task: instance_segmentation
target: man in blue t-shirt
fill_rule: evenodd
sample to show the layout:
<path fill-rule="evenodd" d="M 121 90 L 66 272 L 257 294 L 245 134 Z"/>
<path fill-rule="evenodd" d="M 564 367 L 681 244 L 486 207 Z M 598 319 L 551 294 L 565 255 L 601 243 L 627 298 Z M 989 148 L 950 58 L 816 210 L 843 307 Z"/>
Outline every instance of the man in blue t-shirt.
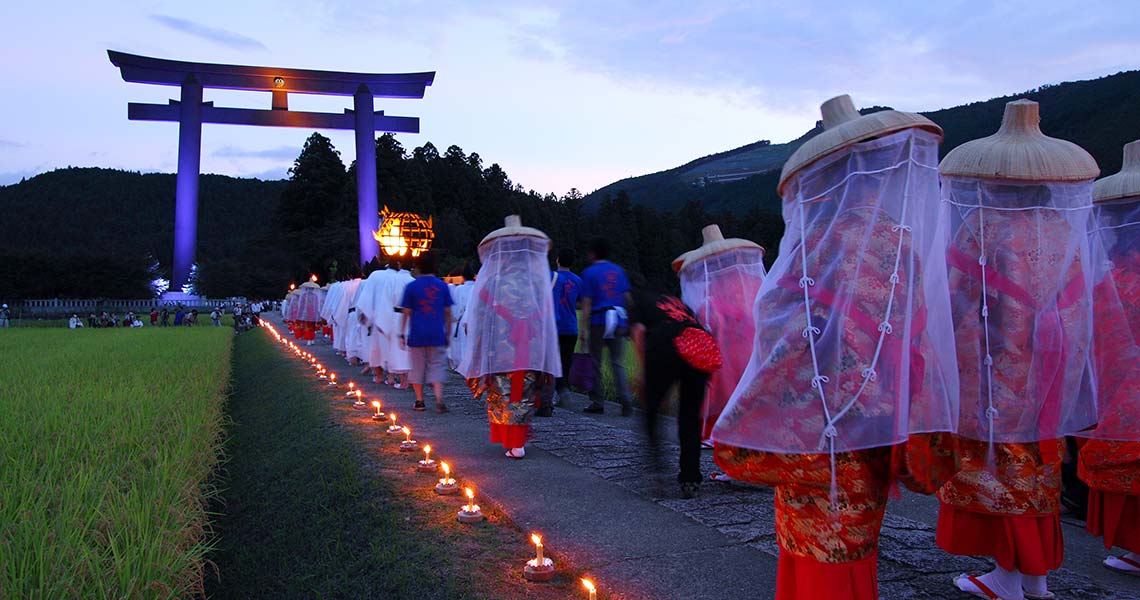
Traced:
<path fill-rule="evenodd" d="M 419 256 L 419 276 L 405 287 L 400 309 L 403 314 L 400 331 L 408 333 L 400 335 L 401 347 L 408 349 L 411 360 L 411 369 L 408 375 L 408 382 L 412 384 L 416 399 L 414 410 L 421 411 L 426 409 L 423 399 L 423 385 L 431 383 L 435 396 L 437 410 L 442 413 L 449 411 L 442 399 L 443 384 L 446 376 L 448 332 L 451 322 L 451 307 L 453 303 L 447 284 L 436 276 L 436 262 L 433 254 L 427 253 Z"/>
<path fill-rule="evenodd" d="M 562 376 L 556 380 L 556 397 L 555 404 L 561 404 L 560 396 L 568 390 L 569 386 L 568 378 L 579 333 L 577 306 L 582 285 L 582 280 L 570 270 L 575 258 L 574 250 L 562 247 L 556 259 L 557 269 L 554 279 L 553 295 L 557 330 L 562 368 Z M 553 412 L 545 407 L 538 411 L 537 416 L 547 416 L 543 413 Z"/>
<path fill-rule="evenodd" d="M 580 336 L 583 346 L 587 347 L 593 360 L 594 374 L 594 384 L 590 394 L 591 404 L 583 412 L 592 413 L 604 413 L 604 404 L 601 371 L 603 350 L 608 350 L 611 368 L 622 408 L 622 416 L 632 415 L 632 405 L 622 362 L 625 339 L 629 334 L 626 309 L 631 303 L 631 286 L 623 269 L 609 261 L 610 245 L 608 239 L 597 237 L 590 242 L 588 257 L 592 264 L 582 274 L 581 300 L 582 304 L 582 324 Z"/>

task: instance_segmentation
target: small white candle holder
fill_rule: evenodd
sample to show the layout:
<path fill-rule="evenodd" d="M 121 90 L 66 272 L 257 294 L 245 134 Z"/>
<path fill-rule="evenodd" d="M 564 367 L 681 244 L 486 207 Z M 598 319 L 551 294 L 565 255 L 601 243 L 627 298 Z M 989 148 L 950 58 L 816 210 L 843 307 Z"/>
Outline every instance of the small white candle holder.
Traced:
<path fill-rule="evenodd" d="M 458 494 L 460 490 L 455 479 L 451 478 L 441 478 L 435 486 L 434 490 L 436 494 L 446 496 Z"/>
<path fill-rule="evenodd" d="M 381 422 L 386 421 L 386 417 L 385 413 L 381 409 L 381 403 L 378 401 L 373 401 L 373 405 L 376 409 L 375 413 L 370 416 L 373 421 Z"/>
<path fill-rule="evenodd" d="M 544 558 L 542 565 L 538 565 L 536 559 L 530 559 L 524 567 L 524 578 L 533 582 L 546 582 L 552 580 L 556 574 L 553 561 L 548 558 Z"/>
<path fill-rule="evenodd" d="M 465 493 L 469 501 L 457 512 L 457 518 L 460 523 L 467 524 L 471 524 L 481 522 L 486 520 L 478 505 L 474 503 L 474 494 L 472 488 L 465 488 Z"/>
<path fill-rule="evenodd" d="M 472 524 L 481 522 L 485 520 L 485 518 L 478 505 L 470 504 L 472 505 L 464 505 L 462 509 L 457 514 L 457 521 L 464 524 Z"/>
<path fill-rule="evenodd" d="M 388 417 L 391 421 L 392 424 L 386 430 L 388 434 L 398 435 L 403 433 L 403 429 L 396 424 L 396 415 L 393 413 L 389 413 Z"/>

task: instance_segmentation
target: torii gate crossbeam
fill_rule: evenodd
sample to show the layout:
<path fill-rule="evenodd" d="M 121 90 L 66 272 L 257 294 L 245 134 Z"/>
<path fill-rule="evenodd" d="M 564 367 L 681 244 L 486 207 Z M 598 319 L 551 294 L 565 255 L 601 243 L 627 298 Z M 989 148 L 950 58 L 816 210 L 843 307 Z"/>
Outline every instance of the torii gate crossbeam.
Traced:
<path fill-rule="evenodd" d="M 361 263 L 367 262 L 379 254 L 372 232 L 379 229 L 375 143 L 376 131 L 419 133 L 419 118 L 390 116 L 373 109 L 374 97 L 422 99 L 436 73 L 378 74 L 335 72 L 280 68 L 194 63 L 139 56 L 108 50 L 109 58 L 127 82 L 181 87 L 180 100 L 162 104 L 128 103 L 129 120 L 179 122 L 179 142 L 174 245 L 174 264 L 170 289 L 178 293 L 189 280 L 196 253 L 198 184 L 200 172 L 201 130 L 202 123 L 328 129 L 351 129 L 355 131 L 358 204 L 358 229 Z M 268 110 L 218 107 L 202 100 L 204 88 L 272 92 L 272 107 Z M 288 111 L 288 93 L 353 96 L 353 107 L 342 114 Z"/>

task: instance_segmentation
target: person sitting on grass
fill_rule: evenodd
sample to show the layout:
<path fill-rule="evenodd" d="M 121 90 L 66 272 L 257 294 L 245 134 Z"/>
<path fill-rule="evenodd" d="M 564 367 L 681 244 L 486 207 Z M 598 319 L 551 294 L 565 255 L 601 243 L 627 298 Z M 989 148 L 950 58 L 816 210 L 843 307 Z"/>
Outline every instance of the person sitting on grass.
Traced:
<path fill-rule="evenodd" d="M 449 411 L 442 399 L 443 384 L 446 377 L 448 332 L 451 322 L 451 307 L 453 303 L 447 284 L 436 276 L 436 260 L 434 254 L 426 253 L 419 257 L 419 276 L 405 287 L 402 300 L 399 307 L 402 313 L 400 328 L 400 344 L 410 352 L 411 368 L 408 377 L 416 396 L 414 410 L 421 411 L 426 409 L 423 399 L 423 386 L 430 383 L 434 393 L 437 411 L 443 413 Z"/>

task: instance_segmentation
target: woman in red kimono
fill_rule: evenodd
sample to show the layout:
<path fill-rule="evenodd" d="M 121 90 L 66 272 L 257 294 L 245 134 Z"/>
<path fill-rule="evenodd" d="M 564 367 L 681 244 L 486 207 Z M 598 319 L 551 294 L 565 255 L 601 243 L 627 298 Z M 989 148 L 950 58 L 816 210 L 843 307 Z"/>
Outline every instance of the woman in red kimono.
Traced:
<path fill-rule="evenodd" d="M 756 334 L 748 367 L 713 431 L 716 463 L 733 479 L 775 486 L 776 534 L 780 550 L 776 596 L 778 600 L 833 598 L 877 600 L 877 543 L 890 483 L 895 448 L 912 434 L 953 430 L 957 394 L 947 284 L 940 257 L 931 253 L 940 250 L 937 205 L 937 149 L 942 130 L 920 115 L 887 111 L 860 116 L 846 95 L 823 104 L 823 132 L 801 147 L 786 163 L 780 186 L 787 226 L 778 257 L 764 280 L 755 303 Z"/>
<path fill-rule="evenodd" d="M 958 146 L 940 164 L 943 200 L 953 234 L 947 254 L 961 390 L 958 436 L 955 441 L 961 470 L 938 491 L 940 504 L 937 544 L 952 554 L 992 556 L 998 566 L 987 575 L 961 575 L 953 581 L 959 589 L 981 598 L 1049 598 L 1045 575 L 1060 565 L 1064 553 L 1059 515 L 1062 437 L 1092 425 L 1096 419 L 1089 351 L 1092 330 L 1091 273 L 1088 237 L 1092 182 L 1099 170 L 1089 154 L 1072 143 L 1046 137 L 1039 129 L 1038 104 L 1024 100 L 1008 103 L 999 133 Z"/>
<path fill-rule="evenodd" d="M 485 398 L 490 426 L 490 441 L 507 449 L 506 457 L 516 459 L 524 458 L 530 420 L 540 402 L 553 400 L 553 378 L 561 376 L 561 366 L 555 322 L 551 272 L 547 258 L 551 245 L 549 238 L 539 230 L 521 226 L 519 216 L 508 216 L 505 227 L 489 234 L 477 247 L 482 264 L 466 308 L 465 321 L 468 325 L 468 334 L 459 370 L 466 378 L 475 398 Z"/>
<path fill-rule="evenodd" d="M 703 413 L 702 442 L 711 438 L 712 429 L 740 380 L 747 366 L 755 336 L 755 322 L 752 309 L 765 274 L 763 262 L 764 249 L 751 241 L 739 239 L 725 240 L 718 225 L 710 225 L 703 230 L 703 246 L 676 259 L 673 264 L 681 280 L 682 300 L 694 313 L 700 322 L 715 338 L 724 358 L 724 366 L 710 377 Z"/>
<path fill-rule="evenodd" d="M 1078 475 L 1090 487 L 1087 531 L 1103 537 L 1106 549 L 1123 548 L 1126 554 L 1106 558 L 1104 563 L 1108 568 L 1133 575 L 1140 575 L 1140 403 L 1140 374 L 1136 369 L 1140 356 L 1140 140 L 1125 146 L 1123 167 L 1121 173 L 1097 181 L 1094 187 L 1094 216 L 1096 229 L 1090 239 L 1096 249 L 1103 249 L 1105 257 L 1103 274 L 1093 290 L 1095 311 L 1094 350 L 1097 379 L 1099 423 L 1094 431 L 1081 434 L 1089 438 L 1079 451 Z"/>

